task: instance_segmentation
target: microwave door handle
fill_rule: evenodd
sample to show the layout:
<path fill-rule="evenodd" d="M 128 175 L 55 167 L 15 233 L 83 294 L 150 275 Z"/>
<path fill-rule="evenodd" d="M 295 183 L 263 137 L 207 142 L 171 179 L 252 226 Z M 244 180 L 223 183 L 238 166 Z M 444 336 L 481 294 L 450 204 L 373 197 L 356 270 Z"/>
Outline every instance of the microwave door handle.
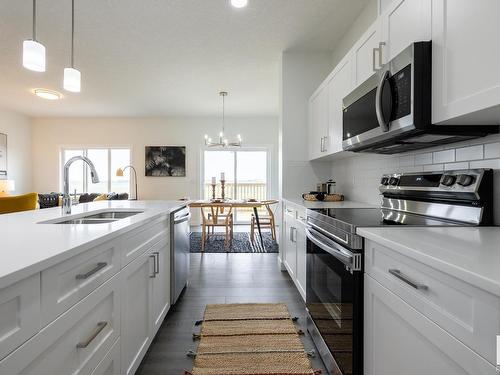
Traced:
<path fill-rule="evenodd" d="M 315 236 L 312 231 L 307 228 L 305 229 L 307 238 L 320 248 L 336 258 L 346 265 L 351 268 L 353 267 L 353 255 L 345 253 L 326 244 Z"/>
<path fill-rule="evenodd" d="M 390 72 L 387 70 L 382 76 L 376 91 L 375 106 L 376 110 L 376 114 L 379 125 L 382 131 L 385 132 L 389 131 L 389 122 L 385 120 L 382 108 L 382 98 L 383 100 L 382 94 L 383 88 L 387 79 L 389 78 Z"/>

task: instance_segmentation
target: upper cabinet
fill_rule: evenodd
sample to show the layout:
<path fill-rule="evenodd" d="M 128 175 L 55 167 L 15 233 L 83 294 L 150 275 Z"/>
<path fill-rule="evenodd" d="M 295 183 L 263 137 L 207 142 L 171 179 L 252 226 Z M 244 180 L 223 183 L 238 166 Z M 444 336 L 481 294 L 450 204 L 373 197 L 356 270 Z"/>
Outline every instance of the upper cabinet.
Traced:
<path fill-rule="evenodd" d="M 458 124 L 499 124 L 498 111 L 482 111 L 489 108 L 500 106 L 500 70 L 497 65 L 500 58 L 500 46 L 498 39 L 500 32 L 500 0 L 483 0 L 479 1 L 461 0 L 432 0 L 433 80 L 433 96 L 432 119 L 433 123 Z"/>
<path fill-rule="evenodd" d="M 351 50 L 353 67 L 352 71 L 353 75 L 353 82 L 355 87 L 362 83 L 378 70 L 381 66 L 382 62 L 381 37 L 381 27 L 380 20 L 377 20 L 364 34 L 358 41 Z"/>
<path fill-rule="evenodd" d="M 413 42 L 418 41 L 431 40 L 431 1 L 427 0 L 395 0 L 389 4 L 381 16 L 382 32 L 382 41 L 380 55 L 383 63 L 386 63 L 396 56 Z"/>
<path fill-rule="evenodd" d="M 328 154 L 338 153 L 342 151 L 343 130 L 343 98 L 352 90 L 352 66 L 350 56 L 348 56 L 339 63 L 334 71 L 330 76 L 331 78 L 328 84 L 328 97 L 329 101 L 328 112 L 329 119 L 327 148 Z"/>
<path fill-rule="evenodd" d="M 322 85 L 311 98 L 309 102 L 309 157 L 311 160 L 322 156 L 327 153 L 328 135 L 328 94 L 329 94 L 327 85 Z"/>

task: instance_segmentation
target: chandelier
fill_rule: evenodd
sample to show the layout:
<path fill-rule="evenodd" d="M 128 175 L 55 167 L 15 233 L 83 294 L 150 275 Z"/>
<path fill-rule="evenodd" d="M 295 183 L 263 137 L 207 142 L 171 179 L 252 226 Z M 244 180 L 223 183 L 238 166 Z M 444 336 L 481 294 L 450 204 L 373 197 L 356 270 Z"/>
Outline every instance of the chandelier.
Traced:
<path fill-rule="evenodd" d="M 225 136 L 225 98 L 228 94 L 227 92 L 223 91 L 218 94 L 222 97 L 222 130 L 219 134 L 218 141 L 214 142 L 206 133 L 205 135 L 205 145 L 209 147 L 241 147 L 242 143 L 242 139 L 240 134 L 237 135 L 237 141 L 233 142 L 229 142 L 229 140 Z"/>

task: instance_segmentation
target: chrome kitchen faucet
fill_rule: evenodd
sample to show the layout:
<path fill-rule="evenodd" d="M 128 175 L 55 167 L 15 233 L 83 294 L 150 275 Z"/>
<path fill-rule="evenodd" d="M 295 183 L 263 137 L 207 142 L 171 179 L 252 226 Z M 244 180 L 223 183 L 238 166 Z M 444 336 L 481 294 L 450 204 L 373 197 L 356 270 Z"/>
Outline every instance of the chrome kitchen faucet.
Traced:
<path fill-rule="evenodd" d="M 76 156 L 71 158 L 65 163 L 63 171 L 63 199 L 62 206 L 64 214 L 71 214 L 71 205 L 72 207 L 71 198 L 69 192 L 69 168 L 73 162 L 78 161 L 76 160 L 81 160 L 87 164 L 90 168 L 91 177 L 92 183 L 99 183 L 99 178 L 96 170 L 94 165 L 91 160 L 84 156 Z"/>

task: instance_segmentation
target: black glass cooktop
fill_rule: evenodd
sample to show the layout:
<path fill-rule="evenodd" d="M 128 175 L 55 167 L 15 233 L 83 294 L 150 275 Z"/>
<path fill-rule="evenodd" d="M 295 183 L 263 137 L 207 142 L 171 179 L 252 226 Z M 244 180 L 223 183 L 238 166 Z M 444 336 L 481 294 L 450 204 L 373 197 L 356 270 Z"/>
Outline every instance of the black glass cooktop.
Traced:
<path fill-rule="evenodd" d="M 459 225 L 456 223 L 435 219 L 420 215 L 416 215 L 403 212 L 377 208 L 331 208 L 329 209 L 313 209 L 313 211 L 329 217 L 354 228 L 361 227 L 376 227 L 388 225 L 426 226 L 450 226 Z"/>

